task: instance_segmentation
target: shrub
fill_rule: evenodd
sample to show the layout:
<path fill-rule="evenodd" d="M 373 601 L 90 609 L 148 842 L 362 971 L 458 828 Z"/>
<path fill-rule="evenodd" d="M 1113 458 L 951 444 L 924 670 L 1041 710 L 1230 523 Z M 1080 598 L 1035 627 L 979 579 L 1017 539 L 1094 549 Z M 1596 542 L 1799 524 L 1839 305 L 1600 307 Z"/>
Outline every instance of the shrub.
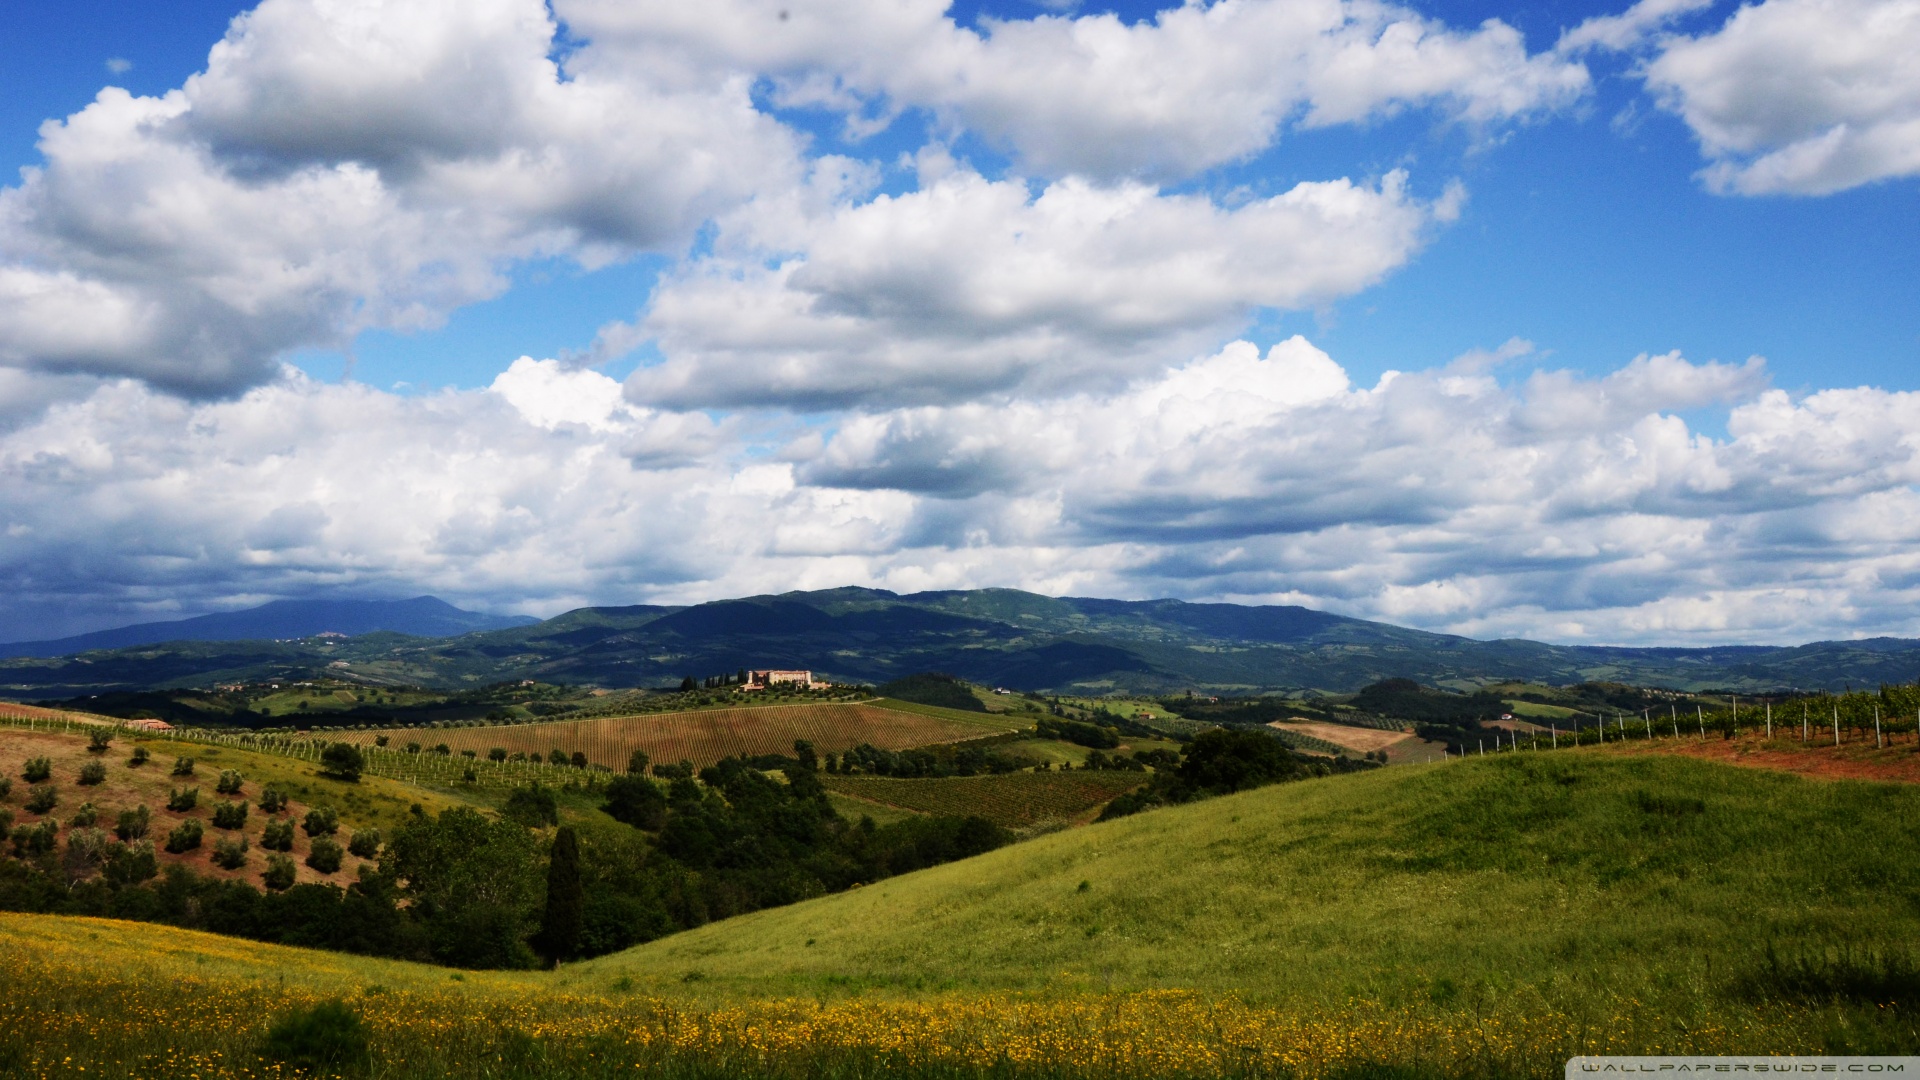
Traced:
<path fill-rule="evenodd" d="M 199 788 L 188 788 L 186 789 L 171 789 L 167 805 L 167 809 L 172 812 L 183 813 L 191 811 L 197 806 Z"/>
<path fill-rule="evenodd" d="M 374 740 L 376 747 L 386 747 L 390 741 L 390 737 L 386 735 L 377 735 Z"/>
<path fill-rule="evenodd" d="M 266 860 L 266 868 L 262 876 L 263 884 L 270 890 L 283 891 L 291 887 L 296 880 L 296 869 L 292 860 L 284 854 L 269 854 Z"/>
<path fill-rule="evenodd" d="M 170 775 L 178 777 L 194 775 L 195 765 L 194 759 L 187 757 L 178 757 L 173 764 Z"/>
<path fill-rule="evenodd" d="M 261 792 L 258 806 L 264 814 L 276 814 L 285 808 L 287 802 L 286 797 L 272 787 L 267 787 Z"/>
<path fill-rule="evenodd" d="M 548 763 L 555 765 L 567 765 L 570 759 L 564 751 L 558 748 L 552 748 L 547 757 Z"/>
<path fill-rule="evenodd" d="M 248 842 L 244 836 L 219 839 L 215 844 L 212 853 L 212 859 L 215 864 L 225 869 L 232 870 L 238 869 L 245 864 Z"/>
<path fill-rule="evenodd" d="M 118 815 L 114 833 L 124 842 L 133 843 L 147 836 L 150 826 L 150 812 L 146 806 L 142 805 L 130 810 L 123 810 Z"/>
<path fill-rule="evenodd" d="M 98 817 L 98 811 L 91 802 L 84 802 L 76 810 L 69 822 L 70 827 L 77 828 L 91 828 L 96 824 Z"/>
<path fill-rule="evenodd" d="M 448 745 L 444 743 L 440 743 L 435 745 L 432 749 L 433 753 L 443 756 L 450 756 L 451 751 Z"/>
<path fill-rule="evenodd" d="M 477 752 L 472 749 L 464 749 L 460 751 L 461 756 L 471 760 L 477 758 Z"/>
<path fill-rule="evenodd" d="M 248 803 L 241 801 L 220 804 L 214 807 L 212 822 L 215 827 L 228 830 L 244 828 L 248 814 Z"/>
<path fill-rule="evenodd" d="M 268 822 L 262 834 L 261 847 L 273 851 L 288 852 L 292 850 L 294 841 L 294 827 L 291 821 L 280 820 Z"/>
<path fill-rule="evenodd" d="M 89 732 L 88 747 L 89 751 L 96 754 L 103 754 L 109 749 L 113 736 L 109 730 L 102 728 L 96 728 Z"/>
<path fill-rule="evenodd" d="M 0 808 L 0 837 L 7 835 L 13 824 L 13 820 L 14 816 L 12 811 L 4 808 Z"/>
<path fill-rule="evenodd" d="M 583 769 L 587 768 L 589 764 L 589 760 L 586 754 L 580 751 L 576 751 L 571 756 L 570 763 L 574 768 Z"/>
<path fill-rule="evenodd" d="M 650 757 L 645 751 L 636 749 L 630 755 L 627 771 L 630 774 L 645 776 L 650 763 Z"/>
<path fill-rule="evenodd" d="M 108 883 L 117 887 L 133 886 L 157 876 L 158 868 L 152 843 L 143 839 L 133 843 L 117 846 L 109 852 L 103 871 L 104 876 Z"/>
<path fill-rule="evenodd" d="M 487 755 L 489 760 L 498 763 L 504 763 L 508 758 L 508 752 L 505 748 L 499 747 L 494 747 L 488 750 Z"/>
<path fill-rule="evenodd" d="M 543 825 L 554 825 L 558 823 L 557 804 L 554 795 L 536 782 L 528 788 L 519 788 L 510 793 L 502 812 L 505 817 L 529 827 L 539 827 Z"/>
<path fill-rule="evenodd" d="M 226 795 L 236 795 L 241 793 L 244 781 L 242 775 L 234 770 L 223 770 L 220 774 L 216 784 L 216 793 Z"/>
<path fill-rule="evenodd" d="M 337 842 L 328 837 L 315 837 L 310 846 L 309 853 L 305 861 L 308 866 L 323 874 L 332 874 L 339 870 L 343 857 L 343 850 Z"/>
<path fill-rule="evenodd" d="M 45 757 L 35 757 L 27 760 L 23 765 L 22 778 L 30 784 L 38 784 L 51 778 L 51 764 L 49 759 Z"/>
<path fill-rule="evenodd" d="M 377 829 L 356 830 L 351 837 L 347 849 L 354 856 L 365 859 L 371 859 L 377 854 L 381 841 L 381 835 Z"/>
<path fill-rule="evenodd" d="M 318 1004 L 309 1009 L 297 1009 L 276 1021 L 268 1032 L 261 1051 L 264 1057 L 295 1069 L 313 1072 L 339 1073 L 363 1068 L 370 1062 L 369 1039 L 366 1026 L 354 1011 L 338 1000 Z"/>
<path fill-rule="evenodd" d="M 405 752 L 411 754 L 418 754 L 422 748 L 418 742 L 408 742 L 405 746 Z"/>
<path fill-rule="evenodd" d="M 321 754 L 322 773 L 330 777 L 349 782 L 358 782 L 364 767 L 364 755 L 358 747 L 350 743 L 336 742 L 327 747 Z"/>
<path fill-rule="evenodd" d="M 331 807 L 316 807 L 309 810 L 304 819 L 303 828 L 310 837 L 330 836 L 338 830 L 338 814 Z"/>
<path fill-rule="evenodd" d="M 205 830 L 198 820 L 189 819 L 168 833 L 165 843 L 165 851 L 176 854 L 200 848 Z"/>
<path fill-rule="evenodd" d="M 57 824 L 52 821 L 44 821 L 34 826 L 21 825 L 14 828 L 10 838 L 13 845 L 14 853 L 18 858 L 44 854 L 53 851 L 58 833 Z"/>
<path fill-rule="evenodd" d="M 80 768 L 77 780 L 80 785 L 87 786 L 96 785 L 105 781 L 107 770 L 103 762 L 97 761 L 88 761 Z"/>
<path fill-rule="evenodd" d="M 129 767 L 138 767 L 147 763 L 150 759 L 150 753 L 146 747 L 135 747 L 128 762 Z"/>
<path fill-rule="evenodd" d="M 57 790 L 51 785 L 40 785 L 33 788 L 24 806 L 29 812 L 37 814 L 46 814 L 56 806 L 58 802 Z"/>
<path fill-rule="evenodd" d="M 5 799 L 11 794 L 12 782 L 11 778 L 0 778 L 0 799 Z"/>

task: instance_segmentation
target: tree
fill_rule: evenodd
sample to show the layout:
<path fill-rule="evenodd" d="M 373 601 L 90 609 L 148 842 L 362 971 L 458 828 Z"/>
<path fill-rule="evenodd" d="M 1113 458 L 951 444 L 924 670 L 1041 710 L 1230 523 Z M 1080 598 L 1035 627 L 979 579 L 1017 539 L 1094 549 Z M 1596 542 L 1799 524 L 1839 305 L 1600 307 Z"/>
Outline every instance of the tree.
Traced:
<path fill-rule="evenodd" d="M 641 776 L 631 775 L 614 777 L 606 786 L 603 810 L 611 817 L 637 828 L 656 832 L 662 825 L 667 808 L 667 799 L 655 784 Z"/>
<path fill-rule="evenodd" d="M 322 752 L 321 761 L 323 774 L 333 778 L 349 782 L 357 782 L 364 767 L 364 756 L 359 748 L 350 743 L 335 742 Z"/>
<path fill-rule="evenodd" d="M 1289 778 L 1299 771 L 1300 764 L 1291 752 L 1274 738 L 1259 731 L 1221 728 L 1202 732 L 1185 747 L 1185 758 L 1178 770 L 1179 779 L 1196 790 L 1224 794 L 1261 786 Z"/>
<path fill-rule="evenodd" d="M 540 889 L 537 845 L 525 827 L 512 821 L 493 821 L 466 807 L 444 810 L 436 819 L 418 814 L 393 834 L 382 862 L 382 874 L 399 884 L 401 894 L 426 930 L 430 950 L 438 962 L 467 967 L 527 967 L 535 960 L 525 941 Z"/>
<path fill-rule="evenodd" d="M 572 826 L 563 826 L 557 832 L 550 851 L 547 881 L 546 905 L 537 939 L 540 950 L 550 967 L 577 954 L 583 926 L 584 900 L 577 836 Z"/>
<path fill-rule="evenodd" d="M 794 740 L 793 749 L 801 769 L 808 772 L 818 771 L 819 761 L 812 743 L 806 740 Z"/>
<path fill-rule="evenodd" d="M 636 749 L 631 753 L 627 769 L 628 774 L 644 775 L 650 763 L 650 757 L 645 751 Z"/>
<path fill-rule="evenodd" d="M 699 688 L 693 677 L 689 675 L 683 678 L 679 688 L 681 692 L 690 692 Z"/>

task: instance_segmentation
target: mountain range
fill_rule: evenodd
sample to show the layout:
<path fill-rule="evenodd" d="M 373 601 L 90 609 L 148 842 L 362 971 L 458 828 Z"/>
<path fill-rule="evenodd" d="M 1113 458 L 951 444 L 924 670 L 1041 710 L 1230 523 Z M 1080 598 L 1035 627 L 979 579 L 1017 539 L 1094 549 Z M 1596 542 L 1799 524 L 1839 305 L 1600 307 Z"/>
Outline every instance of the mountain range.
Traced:
<path fill-rule="evenodd" d="M 921 671 L 943 671 L 986 685 L 1082 694 L 1202 691 L 1211 693 L 1350 692 L 1389 676 L 1462 689 L 1508 679 L 1563 684 L 1602 680 L 1691 690 L 1722 688 L 1737 691 L 1868 686 L 1920 677 L 1920 640 L 1884 638 L 1781 646 L 1650 648 L 1558 645 L 1518 639 L 1486 641 L 1410 629 L 1297 607 L 1051 597 L 1004 589 L 895 594 L 880 589 L 845 588 L 715 601 L 694 606 L 583 607 L 537 623 L 459 633 L 454 616 L 489 620 L 425 597 L 403 603 L 446 618 L 428 633 L 389 627 L 347 638 L 280 640 L 177 640 L 53 657 L 20 657 L 0 662 L 0 695 L 45 698 L 322 674 L 373 683 L 455 687 L 521 679 L 610 687 L 656 686 L 748 667 L 807 668 L 839 681 L 877 683 Z M 300 601 L 275 608 L 278 627 L 318 627 L 351 634 L 344 618 L 294 620 Z M 237 625 L 187 620 L 111 633 Z"/>
<path fill-rule="evenodd" d="M 527 616 L 497 616 L 463 610 L 431 595 L 402 600 L 321 599 L 276 601 L 246 610 L 205 615 L 180 620 L 145 623 L 58 639 L 0 644 L 0 657 L 53 657 L 179 641 L 215 642 L 304 638 L 326 633 L 361 635 L 379 630 L 424 637 L 442 637 L 530 624 L 539 621 Z"/>

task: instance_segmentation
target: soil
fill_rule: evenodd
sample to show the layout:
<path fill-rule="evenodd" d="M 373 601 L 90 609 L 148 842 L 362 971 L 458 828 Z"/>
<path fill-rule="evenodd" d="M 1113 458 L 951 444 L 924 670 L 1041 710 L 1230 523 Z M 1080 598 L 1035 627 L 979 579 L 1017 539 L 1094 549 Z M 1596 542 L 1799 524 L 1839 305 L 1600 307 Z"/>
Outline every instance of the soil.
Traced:
<path fill-rule="evenodd" d="M 1920 783 L 1920 746 L 1909 733 L 1877 750 L 1870 735 L 1863 742 L 1856 733 L 1840 745 L 1801 744 L 1797 739 L 1766 740 L 1758 735 L 1729 740 L 1710 734 L 1706 740 L 1663 738 L 1648 742 L 1614 744 L 1609 750 L 1616 753 L 1662 753 L 1677 754 L 1747 767 L 1774 769 L 1819 779 L 1844 779 Z"/>

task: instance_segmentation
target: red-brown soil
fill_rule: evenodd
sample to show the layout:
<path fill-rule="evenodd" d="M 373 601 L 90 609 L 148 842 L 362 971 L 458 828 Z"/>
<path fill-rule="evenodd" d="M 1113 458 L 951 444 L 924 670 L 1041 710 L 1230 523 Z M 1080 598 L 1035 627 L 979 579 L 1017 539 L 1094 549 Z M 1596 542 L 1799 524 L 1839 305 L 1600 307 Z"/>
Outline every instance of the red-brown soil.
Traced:
<path fill-rule="evenodd" d="M 1705 740 L 1661 738 L 1648 742 L 1630 741 L 1608 747 L 1612 753 L 1660 753 L 1677 754 L 1747 767 L 1773 769 L 1820 779 L 1844 779 L 1920 783 L 1920 746 L 1909 735 L 1878 750 L 1870 737 L 1861 742 L 1856 733 L 1839 746 L 1816 742 L 1804 745 L 1796 739 L 1765 740 L 1757 735 L 1728 740 L 1711 734 Z"/>

